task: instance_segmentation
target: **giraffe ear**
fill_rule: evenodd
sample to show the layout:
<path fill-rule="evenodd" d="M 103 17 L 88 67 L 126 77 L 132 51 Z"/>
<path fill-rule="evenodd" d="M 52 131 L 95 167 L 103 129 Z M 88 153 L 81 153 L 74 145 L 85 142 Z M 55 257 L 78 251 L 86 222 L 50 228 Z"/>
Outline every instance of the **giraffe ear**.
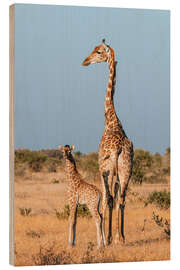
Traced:
<path fill-rule="evenodd" d="M 72 152 L 75 148 L 75 147 L 73 144 L 70 148 Z"/>
<path fill-rule="evenodd" d="M 103 39 L 102 41 L 103 45 L 105 43 L 105 39 Z"/>
<path fill-rule="evenodd" d="M 59 145 L 59 150 L 63 152 L 63 146 L 61 145 Z"/>

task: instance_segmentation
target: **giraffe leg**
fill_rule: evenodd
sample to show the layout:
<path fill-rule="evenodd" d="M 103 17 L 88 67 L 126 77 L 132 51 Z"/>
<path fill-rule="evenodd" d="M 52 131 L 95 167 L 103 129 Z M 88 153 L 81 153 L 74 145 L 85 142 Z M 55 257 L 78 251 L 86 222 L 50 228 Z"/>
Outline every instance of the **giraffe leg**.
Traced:
<path fill-rule="evenodd" d="M 119 206 L 120 208 L 119 202 L 117 202 L 115 212 L 116 226 L 116 231 L 115 240 L 115 244 L 118 244 L 120 241 L 120 210 Z"/>
<path fill-rule="evenodd" d="M 102 214 L 100 212 L 100 195 L 97 202 L 97 204 L 93 204 L 91 205 L 90 203 L 89 208 L 89 209 L 92 215 L 96 225 L 97 233 L 97 245 L 99 249 L 102 246 L 100 245 L 105 246 L 105 242 L 103 226 L 102 227 L 103 219 Z"/>
<path fill-rule="evenodd" d="M 113 198 L 111 194 L 110 193 L 109 189 L 108 178 L 110 174 L 110 172 L 108 171 L 103 173 L 104 183 L 106 191 L 107 198 L 107 202 L 109 210 L 109 220 L 108 235 L 108 245 L 111 244 L 112 240 L 112 219 L 113 203 Z"/>
<path fill-rule="evenodd" d="M 106 192 L 107 191 L 103 190 L 102 207 L 102 230 L 104 242 L 104 245 L 106 245 L 105 228 L 105 223 L 106 213 L 107 203 Z M 103 185 L 103 189 L 104 189 L 104 183 Z"/>
<path fill-rule="evenodd" d="M 77 217 L 77 206 L 76 208 L 74 217 L 73 228 L 73 236 L 72 245 L 75 246 L 76 236 L 76 231 Z"/>
<path fill-rule="evenodd" d="M 133 159 L 133 146 L 131 142 L 126 138 L 125 137 L 124 143 L 124 147 L 123 145 L 122 151 L 118 158 L 118 174 L 120 185 L 120 200 L 121 220 L 121 235 L 123 242 L 124 243 L 125 243 L 124 228 L 124 220 L 125 202 L 126 192 L 130 178 L 132 173 Z"/>
<path fill-rule="evenodd" d="M 103 225 L 103 216 L 100 212 L 100 207 L 101 199 L 101 195 L 99 198 L 97 210 L 100 217 L 100 226 L 99 224 L 100 230 L 100 235 L 101 241 L 104 247 L 106 245 L 105 238 L 104 230 Z"/>
<path fill-rule="evenodd" d="M 100 225 L 102 237 L 103 246 L 106 246 L 105 231 L 104 233 L 103 222 L 103 217 L 101 214 L 101 225 Z"/>
<path fill-rule="evenodd" d="M 115 242 L 117 245 L 120 241 L 120 202 L 119 198 L 120 194 L 119 190 L 120 188 L 119 182 L 116 182 L 114 189 L 115 189 L 114 192 L 115 196 L 114 194 L 115 206 L 115 215 L 116 225 L 116 229 Z"/>
<path fill-rule="evenodd" d="M 77 213 L 77 205 L 76 203 L 73 207 L 72 206 L 70 210 L 69 223 L 69 234 L 68 247 L 74 246 L 75 244 L 76 233 L 76 229 Z"/>
<path fill-rule="evenodd" d="M 126 191 L 127 185 L 123 184 L 121 190 L 120 198 L 120 202 L 121 218 L 121 232 L 122 242 L 125 243 L 124 228 L 124 219 L 125 203 Z"/>
<path fill-rule="evenodd" d="M 124 228 L 124 212 L 125 204 L 120 204 L 121 214 L 121 234 L 123 241 L 123 243 L 125 243 Z"/>
<path fill-rule="evenodd" d="M 100 215 L 99 214 L 98 212 L 95 216 L 95 220 L 97 232 L 97 245 L 99 249 L 102 243 L 104 245 L 103 241 L 102 228 L 102 219 Z"/>
<path fill-rule="evenodd" d="M 109 226 L 108 241 L 109 246 L 110 245 L 112 241 L 112 215 L 113 205 L 112 207 L 113 204 L 112 195 L 111 198 L 108 203 L 109 209 Z"/>

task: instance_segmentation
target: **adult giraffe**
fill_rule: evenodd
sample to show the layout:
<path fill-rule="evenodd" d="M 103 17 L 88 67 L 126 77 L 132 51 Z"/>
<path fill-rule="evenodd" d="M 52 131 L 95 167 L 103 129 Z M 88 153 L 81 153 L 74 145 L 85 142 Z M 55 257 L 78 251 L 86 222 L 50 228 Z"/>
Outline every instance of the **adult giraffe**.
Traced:
<path fill-rule="evenodd" d="M 115 241 L 116 243 L 120 242 L 122 236 L 123 243 L 125 242 L 124 229 L 124 213 L 126 192 L 132 172 L 133 162 L 133 145 L 126 135 L 121 123 L 117 116 L 115 111 L 113 98 L 114 96 L 114 90 L 116 75 L 116 65 L 114 51 L 111 47 L 105 44 L 105 40 L 103 40 L 101 44 L 95 48 L 89 56 L 83 61 L 82 65 L 87 66 L 94 63 L 107 62 L 109 69 L 109 77 L 105 101 L 105 128 L 99 147 L 99 165 L 102 183 L 103 191 L 102 213 L 103 215 L 103 226 L 105 230 L 105 211 L 108 204 L 109 210 L 109 221 L 108 244 L 112 243 L 112 211 L 114 207 L 116 210 L 116 232 Z M 121 208 L 121 235 L 120 233 L 119 218 L 120 210 Z"/>

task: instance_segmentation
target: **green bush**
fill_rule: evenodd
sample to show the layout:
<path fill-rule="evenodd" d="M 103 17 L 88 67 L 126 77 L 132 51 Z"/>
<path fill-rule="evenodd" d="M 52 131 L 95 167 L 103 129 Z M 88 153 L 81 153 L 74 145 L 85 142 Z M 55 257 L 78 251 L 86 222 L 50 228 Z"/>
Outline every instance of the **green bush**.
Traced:
<path fill-rule="evenodd" d="M 139 149 L 135 149 L 134 154 L 134 161 L 137 163 L 141 163 L 142 168 L 149 167 L 151 166 L 152 162 L 152 157 L 150 153 L 148 153 L 150 152 L 145 150 Z"/>
<path fill-rule="evenodd" d="M 170 207 L 170 192 L 167 192 L 165 189 L 164 191 L 156 192 L 158 191 L 153 192 L 150 194 L 145 202 L 145 206 L 149 205 L 147 204 L 151 204 L 153 203 L 158 207 L 162 208 L 167 209 Z"/>
<path fill-rule="evenodd" d="M 24 216 L 28 216 L 31 212 L 32 209 L 30 208 L 19 208 L 20 214 Z"/>
<path fill-rule="evenodd" d="M 80 159 L 78 160 L 76 160 L 78 164 L 79 168 L 80 168 L 84 171 L 85 171 L 89 180 L 93 180 L 93 181 L 97 180 L 98 177 L 99 179 L 99 170 L 98 157 L 98 153 L 94 152 L 86 155 L 82 155 Z"/>
<path fill-rule="evenodd" d="M 133 166 L 132 175 L 132 182 L 136 184 L 141 184 L 144 182 L 150 183 L 163 182 L 167 182 L 167 178 L 170 174 L 170 148 L 168 148 L 165 155 L 161 156 L 158 152 L 152 155 L 147 151 L 140 149 L 135 149 L 134 154 Z M 63 170 L 65 166 L 62 157 L 62 151 L 55 149 L 50 149 L 38 151 L 33 151 L 26 149 L 16 149 L 15 152 L 15 175 L 24 177 L 28 168 L 36 172 L 40 171 L 44 168 L 50 172 L 57 172 L 58 168 Z M 73 154 L 77 164 L 77 168 L 83 171 L 83 175 L 90 181 L 95 181 L 100 179 L 98 160 L 98 153 L 96 152 L 91 153 L 87 154 L 82 154 L 79 150 Z"/>
<path fill-rule="evenodd" d="M 40 234 L 32 230 L 28 231 L 30 232 L 26 232 L 26 235 L 33 238 L 39 238 L 42 236 Z"/>
<path fill-rule="evenodd" d="M 53 179 L 52 182 L 54 184 L 59 184 L 59 180 L 55 179 Z"/>
<path fill-rule="evenodd" d="M 20 165 L 18 164 L 27 163 L 30 168 L 36 172 L 40 171 L 42 167 L 42 164 L 47 160 L 47 156 L 40 151 L 31 151 L 27 149 L 22 149 L 24 150 L 15 150 L 15 168 Z"/>
<path fill-rule="evenodd" d="M 153 156 L 147 151 L 140 149 L 135 149 L 134 154 L 133 164 L 132 177 L 132 182 L 136 184 L 142 184 L 143 182 L 150 183 L 167 183 L 167 180 L 168 181 L 166 176 L 169 176 L 170 172 L 170 169 L 169 158 L 167 154 L 163 156 L 156 152 Z"/>
<path fill-rule="evenodd" d="M 137 148 L 134 152 L 133 166 L 132 177 L 132 181 L 133 183 L 142 184 L 142 183 L 145 179 L 145 174 L 148 168 L 150 168 L 152 164 L 152 158 L 149 152 L 144 150 L 138 149 Z"/>
<path fill-rule="evenodd" d="M 23 164 L 20 164 L 18 167 L 16 164 L 15 169 L 15 176 L 19 176 L 24 177 L 25 176 L 26 168 Z"/>
<path fill-rule="evenodd" d="M 78 206 L 77 216 L 80 217 L 86 217 L 91 218 L 92 216 L 87 206 L 85 205 L 87 204 L 83 204 Z"/>
<path fill-rule="evenodd" d="M 156 163 L 154 164 L 160 167 L 162 164 L 162 157 L 159 153 L 155 153 L 153 156 L 153 163 Z"/>
<path fill-rule="evenodd" d="M 142 184 L 142 183 L 144 179 L 144 173 L 140 167 L 141 166 L 136 165 L 138 166 L 135 165 L 132 172 L 132 182 L 135 184 Z"/>
<path fill-rule="evenodd" d="M 154 184 L 161 183 L 166 184 L 168 183 L 167 179 L 160 174 L 155 174 L 154 172 L 154 174 L 148 177 L 145 177 L 143 181 L 147 183 Z"/>
<path fill-rule="evenodd" d="M 32 170 L 36 172 L 40 172 L 42 168 L 42 164 L 39 162 L 31 162 L 29 165 L 29 166 Z"/>
<path fill-rule="evenodd" d="M 168 166 L 164 168 L 163 167 L 162 172 L 166 175 L 170 175 L 170 166 Z"/>
<path fill-rule="evenodd" d="M 166 150 L 166 154 L 170 155 L 170 148 L 169 146 Z"/>
<path fill-rule="evenodd" d="M 85 204 L 81 204 L 83 205 L 78 205 L 77 212 L 77 217 L 84 217 L 91 218 L 92 216 L 88 208 Z M 58 212 L 56 209 L 56 217 L 59 219 L 66 219 L 68 218 L 70 214 L 70 210 L 69 205 L 65 205 L 63 212 Z"/>
<path fill-rule="evenodd" d="M 76 157 L 80 158 L 83 154 L 79 151 L 75 152 L 74 153 L 75 157 Z"/>
<path fill-rule="evenodd" d="M 61 161 L 54 158 L 48 158 L 45 164 L 45 165 L 47 168 L 49 172 L 57 172 L 58 165 L 59 166 L 62 162 Z"/>
<path fill-rule="evenodd" d="M 51 247 L 47 249 L 43 249 L 40 245 L 40 252 L 37 254 L 32 256 L 33 260 L 36 266 L 37 265 L 55 265 L 70 264 L 74 263 L 70 255 L 71 254 L 64 250 L 62 252 L 57 254 L 58 253 L 54 251 L 54 246 Z"/>
<path fill-rule="evenodd" d="M 61 151 L 57 149 L 44 149 L 40 151 L 49 158 L 53 158 L 59 160 L 61 160 L 63 156 L 63 155 Z"/>
<path fill-rule="evenodd" d="M 162 228 L 164 233 L 166 234 L 169 239 L 170 237 L 171 232 L 170 229 L 170 224 L 168 220 L 161 217 L 161 218 L 153 212 L 153 216 L 152 218 L 158 226 Z"/>
<path fill-rule="evenodd" d="M 15 162 L 19 162 L 21 163 L 26 162 L 30 164 L 30 163 L 37 162 L 45 162 L 47 158 L 47 155 L 44 154 L 40 151 L 33 151 L 26 149 L 22 149 L 24 150 L 15 150 Z"/>
<path fill-rule="evenodd" d="M 16 175 L 18 176 L 19 175 L 23 176 L 23 170 L 19 168 L 23 166 L 27 168 L 31 168 L 33 171 L 38 172 L 44 167 L 50 172 L 56 172 L 58 167 L 62 164 L 62 155 L 61 151 L 57 150 L 49 150 L 33 151 L 26 149 L 17 149 L 19 150 L 15 150 L 15 170 L 17 171 Z"/>

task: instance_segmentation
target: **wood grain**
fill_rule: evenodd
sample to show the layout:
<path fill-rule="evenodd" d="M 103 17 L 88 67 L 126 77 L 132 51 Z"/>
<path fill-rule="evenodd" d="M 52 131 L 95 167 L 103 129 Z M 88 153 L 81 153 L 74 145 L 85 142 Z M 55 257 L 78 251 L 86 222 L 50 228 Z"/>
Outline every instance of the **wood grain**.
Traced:
<path fill-rule="evenodd" d="M 9 183 L 9 233 L 9 263 L 13 265 L 14 265 L 14 11 L 15 9 L 13 4 L 9 8 L 9 126 L 9 174 L 10 178 Z"/>

